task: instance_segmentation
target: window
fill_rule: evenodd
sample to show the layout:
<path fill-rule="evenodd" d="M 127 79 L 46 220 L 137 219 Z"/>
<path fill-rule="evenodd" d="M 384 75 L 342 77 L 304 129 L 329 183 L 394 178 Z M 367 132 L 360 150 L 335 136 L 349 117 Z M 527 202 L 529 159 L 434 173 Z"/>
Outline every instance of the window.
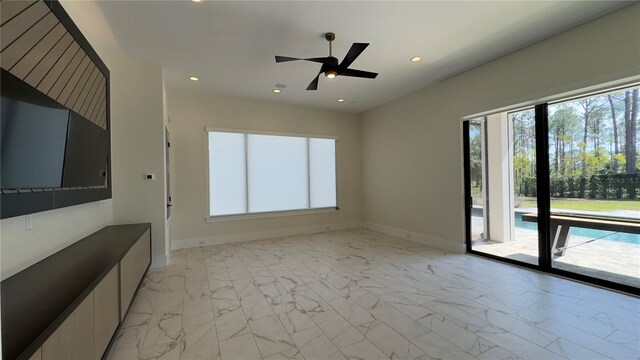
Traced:
<path fill-rule="evenodd" d="M 209 217 L 310 209 L 337 208 L 336 183 L 336 140 L 331 138 L 315 138 L 299 136 L 270 135 L 238 132 L 216 131 L 208 131 L 209 153 Z"/>

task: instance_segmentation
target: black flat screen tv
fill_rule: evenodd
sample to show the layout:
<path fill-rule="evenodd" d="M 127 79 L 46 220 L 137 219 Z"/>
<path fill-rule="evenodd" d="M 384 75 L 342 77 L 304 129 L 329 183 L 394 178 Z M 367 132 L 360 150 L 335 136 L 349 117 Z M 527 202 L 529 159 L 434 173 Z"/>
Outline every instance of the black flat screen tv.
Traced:
<path fill-rule="evenodd" d="M 67 109 L 9 73 L 2 69 L 0 120 L 0 190 L 31 190 L 38 189 L 60 191 L 76 188 L 107 187 L 107 175 L 109 142 L 107 130 L 100 127 L 71 110 Z"/>
<path fill-rule="evenodd" d="M 5 70 L 1 68 L 0 95 L 0 189 L 2 193 L 0 216 L 4 218 L 97 200 L 110 197 L 109 174 L 109 154 L 110 150 L 109 131 L 97 125 L 45 95 Z"/>
<path fill-rule="evenodd" d="M 62 188 L 62 180 L 69 119 L 69 110 L 42 94 L 34 90 L 28 85 L 2 69 L 0 97 L 0 190 L 9 190 L 43 188 Z"/>

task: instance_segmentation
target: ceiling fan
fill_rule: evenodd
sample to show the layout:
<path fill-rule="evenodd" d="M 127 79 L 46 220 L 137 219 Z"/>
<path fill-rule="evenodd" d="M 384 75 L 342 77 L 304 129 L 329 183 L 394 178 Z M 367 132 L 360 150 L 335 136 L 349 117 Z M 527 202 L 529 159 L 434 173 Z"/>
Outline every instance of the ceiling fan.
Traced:
<path fill-rule="evenodd" d="M 337 58 L 332 56 L 332 41 L 335 40 L 335 34 L 331 32 L 325 34 L 325 38 L 329 43 L 329 57 L 303 58 L 297 58 L 281 56 L 275 56 L 276 63 L 303 60 L 322 64 L 320 71 L 309 85 L 306 90 L 317 90 L 319 77 L 323 72 L 327 78 L 331 79 L 337 76 L 344 76 L 364 78 L 375 79 L 378 74 L 366 71 L 351 69 L 349 67 L 366 48 L 370 43 L 353 43 L 350 49 L 343 60 L 339 63 Z"/>

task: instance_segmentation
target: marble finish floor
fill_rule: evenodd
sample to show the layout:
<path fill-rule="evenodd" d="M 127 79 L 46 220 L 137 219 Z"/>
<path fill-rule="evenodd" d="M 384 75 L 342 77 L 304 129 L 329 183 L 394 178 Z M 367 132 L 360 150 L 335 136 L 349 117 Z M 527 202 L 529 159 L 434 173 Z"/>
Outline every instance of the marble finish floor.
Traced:
<path fill-rule="evenodd" d="M 348 230 L 241 243 L 185 249 L 173 253 L 169 267 L 148 273 L 107 359 L 165 359 L 169 360 L 216 359 L 569 359 L 640 359 L 640 299 L 475 256 L 451 253 L 366 230 Z"/>

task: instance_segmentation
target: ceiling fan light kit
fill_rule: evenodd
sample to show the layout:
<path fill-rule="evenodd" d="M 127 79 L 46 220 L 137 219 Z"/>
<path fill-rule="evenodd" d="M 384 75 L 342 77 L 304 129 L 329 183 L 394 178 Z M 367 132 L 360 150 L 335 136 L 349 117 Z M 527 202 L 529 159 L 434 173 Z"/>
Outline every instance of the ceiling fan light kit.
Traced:
<path fill-rule="evenodd" d="M 325 33 L 325 38 L 329 43 L 329 57 L 305 58 L 297 58 L 281 56 L 275 56 L 276 63 L 303 60 L 322 64 L 320 71 L 308 86 L 306 90 L 317 90 L 319 77 L 323 73 L 327 78 L 332 79 L 338 76 L 345 76 L 363 78 L 375 79 L 379 74 L 365 71 L 348 68 L 366 48 L 370 44 L 366 43 L 353 43 L 351 47 L 342 62 L 338 62 L 338 59 L 332 55 L 332 43 L 335 39 L 335 34 L 331 32 Z"/>

